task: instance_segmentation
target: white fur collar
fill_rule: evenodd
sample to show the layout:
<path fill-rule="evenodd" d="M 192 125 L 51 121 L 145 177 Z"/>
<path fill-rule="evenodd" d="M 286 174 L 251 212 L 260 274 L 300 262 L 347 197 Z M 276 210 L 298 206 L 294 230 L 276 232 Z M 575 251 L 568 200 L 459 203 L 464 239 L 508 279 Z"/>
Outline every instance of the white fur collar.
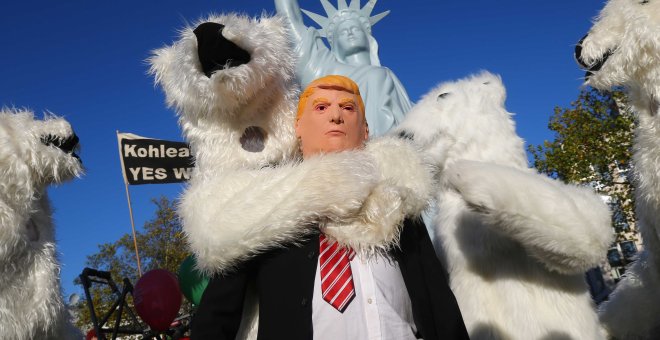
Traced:
<path fill-rule="evenodd" d="M 418 217 L 427 206 L 433 185 L 431 170 L 422 159 L 421 154 L 415 150 L 405 141 L 388 137 L 382 137 L 369 143 L 364 151 L 377 158 L 379 174 L 378 182 L 362 205 L 360 209 L 350 221 L 344 223 L 327 221 L 321 225 L 321 231 L 337 240 L 341 244 L 350 247 L 363 254 L 371 255 L 385 252 L 398 244 L 400 234 L 405 217 Z"/>
<path fill-rule="evenodd" d="M 279 178 L 263 184 L 265 177 L 274 178 L 272 169 L 264 169 L 262 174 L 258 173 L 249 176 L 252 180 L 233 189 L 226 186 L 222 190 L 231 192 L 230 199 L 222 200 L 210 205 L 203 201 L 219 193 L 213 190 L 213 183 L 198 183 L 200 194 L 193 188 L 184 197 L 182 212 L 185 227 L 192 247 L 198 257 L 199 268 L 209 273 L 222 272 L 232 268 L 241 261 L 269 249 L 295 243 L 320 225 L 323 231 L 343 245 L 349 246 L 362 253 L 383 252 L 397 245 L 404 217 L 420 215 L 429 201 L 432 185 L 431 173 L 416 150 L 405 141 L 390 137 L 382 137 L 368 143 L 364 150 L 324 155 L 315 160 L 308 160 L 294 166 L 284 166 L 277 169 Z M 328 167 L 329 160 L 334 160 L 333 164 L 344 163 L 352 167 Z M 359 172 L 359 181 L 347 175 L 345 171 Z M 226 177 L 221 180 L 223 185 L 236 181 Z M 254 222 L 254 214 L 267 216 Z M 268 196 L 256 205 L 253 200 Z M 235 174 L 241 181 L 246 177 L 241 174 Z M 328 179 L 343 177 L 342 181 L 333 181 Z M 315 173 L 313 178 L 306 178 L 311 173 Z"/>

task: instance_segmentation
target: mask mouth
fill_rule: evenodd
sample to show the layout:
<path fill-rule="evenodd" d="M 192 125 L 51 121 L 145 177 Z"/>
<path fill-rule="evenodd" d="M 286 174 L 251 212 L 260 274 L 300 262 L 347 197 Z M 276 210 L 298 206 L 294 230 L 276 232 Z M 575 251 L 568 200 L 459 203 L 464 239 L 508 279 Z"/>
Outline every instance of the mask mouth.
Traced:
<path fill-rule="evenodd" d="M 601 69 L 609 58 L 613 53 L 616 48 L 608 49 L 606 53 L 599 58 L 592 64 L 587 64 L 582 57 L 582 47 L 583 41 L 587 38 L 588 34 L 579 41 L 575 48 L 574 56 L 576 61 L 580 66 L 582 68 L 586 70 L 585 77 L 586 80 L 589 80 L 589 78 Z"/>
<path fill-rule="evenodd" d="M 49 134 L 41 137 L 41 143 L 47 146 L 51 146 L 55 147 L 77 159 L 80 163 L 82 159 L 74 152 L 78 146 L 79 140 L 78 136 L 74 133 L 66 137 L 62 137 Z"/>
<path fill-rule="evenodd" d="M 193 31 L 197 39 L 198 47 L 198 56 L 204 73 L 209 79 L 214 72 L 236 67 L 250 62 L 251 58 L 249 53 L 231 41 L 225 38 L 222 33 L 226 25 L 212 22 L 207 22 L 201 24 Z"/>

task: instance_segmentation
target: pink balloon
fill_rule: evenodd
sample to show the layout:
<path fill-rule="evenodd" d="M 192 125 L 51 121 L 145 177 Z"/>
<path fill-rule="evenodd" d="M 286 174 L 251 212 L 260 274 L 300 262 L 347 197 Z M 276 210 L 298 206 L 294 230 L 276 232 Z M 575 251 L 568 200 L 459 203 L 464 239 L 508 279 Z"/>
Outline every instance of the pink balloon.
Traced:
<path fill-rule="evenodd" d="M 177 315 L 182 301 L 182 294 L 179 287 L 178 280 L 175 275 L 166 270 L 160 269 L 155 269 L 145 273 L 138 281 L 134 288 L 133 295 L 136 310 L 138 314 L 153 330 L 160 331 L 164 331 L 168 329 L 170 325 Z"/>

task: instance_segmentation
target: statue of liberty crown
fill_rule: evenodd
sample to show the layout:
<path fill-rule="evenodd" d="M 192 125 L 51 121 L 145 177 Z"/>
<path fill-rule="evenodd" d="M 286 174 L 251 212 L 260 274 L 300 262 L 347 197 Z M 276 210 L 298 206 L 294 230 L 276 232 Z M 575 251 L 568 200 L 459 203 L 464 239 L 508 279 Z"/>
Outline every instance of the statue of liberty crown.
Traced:
<path fill-rule="evenodd" d="M 323 7 L 326 13 L 327 17 L 302 9 L 300 10 L 304 13 L 311 19 L 321 26 L 320 35 L 327 38 L 332 47 L 332 44 L 335 27 L 340 23 L 346 20 L 353 19 L 358 19 L 367 34 L 371 36 L 371 27 L 381 20 L 384 17 L 389 14 L 389 10 L 370 17 L 377 0 L 369 0 L 362 9 L 360 6 L 360 0 L 351 0 L 350 5 L 347 5 L 346 0 L 338 0 L 338 5 L 336 9 L 328 0 L 320 0 Z"/>

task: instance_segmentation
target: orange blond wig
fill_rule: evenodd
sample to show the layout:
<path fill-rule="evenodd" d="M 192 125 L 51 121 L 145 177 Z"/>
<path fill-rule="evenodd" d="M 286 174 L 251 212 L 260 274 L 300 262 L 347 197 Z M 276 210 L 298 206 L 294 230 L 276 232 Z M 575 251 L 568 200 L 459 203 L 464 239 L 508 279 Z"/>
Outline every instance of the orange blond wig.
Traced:
<path fill-rule="evenodd" d="M 361 97 L 358 85 L 351 79 L 347 77 L 339 75 L 329 75 L 317 79 L 311 82 L 305 89 L 300 96 L 297 113 L 296 122 L 303 114 L 308 98 L 314 93 L 317 88 L 324 89 L 329 89 L 343 91 L 356 95 L 357 99 L 357 104 L 359 111 L 362 115 L 363 119 L 365 114 L 363 101 Z"/>

